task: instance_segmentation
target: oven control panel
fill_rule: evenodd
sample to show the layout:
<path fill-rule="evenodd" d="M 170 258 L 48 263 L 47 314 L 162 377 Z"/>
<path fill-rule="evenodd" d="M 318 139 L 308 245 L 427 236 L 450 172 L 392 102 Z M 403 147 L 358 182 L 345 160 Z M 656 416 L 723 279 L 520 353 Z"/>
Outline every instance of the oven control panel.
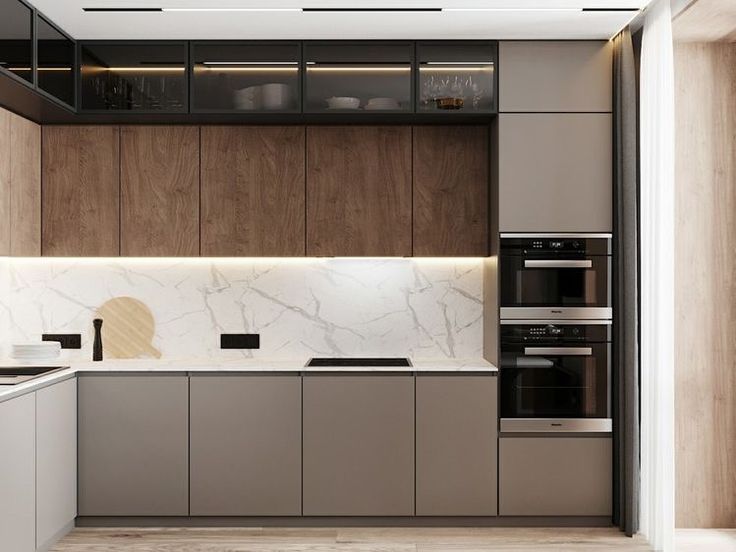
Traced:
<path fill-rule="evenodd" d="M 501 237 L 501 255 L 548 255 L 553 257 L 563 257 L 568 256 L 572 257 L 598 255 L 611 255 L 611 238 L 572 237 L 540 236 L 536 237 Z"/>
<path fill-rule="evenodd" d="M 574 324 L 541 323 L 537 324 L 510 324 L 501 326 L 501 342 L 514 343 L 550 343 L 561 342 L 610 341 L 611 326 L 607 324 Z"/>

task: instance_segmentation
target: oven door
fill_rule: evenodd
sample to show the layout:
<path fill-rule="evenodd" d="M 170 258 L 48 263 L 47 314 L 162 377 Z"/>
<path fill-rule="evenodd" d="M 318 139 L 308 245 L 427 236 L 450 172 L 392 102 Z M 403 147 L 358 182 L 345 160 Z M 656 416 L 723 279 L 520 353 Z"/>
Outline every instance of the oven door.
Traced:
<path fill-rule="evenodd" d="M 597 425 L 586 421 L 605 420 L 605 426 L 610 428 L 610 343 L 577 343 L 570 346 L 555 344 L 551 346 L 542 345 L 502 344 L 500 375 L 502 430 L 506 420 L 561 420 L 559 428 L 573 428 L 577 425 L 564 420 L 580 420 L 578 426 L 590 428 Z M 558 427 L 545 422 L 540 426 L 526 424 L 531 428 L 543 432 L 547 426 L 553 430 Z M 507 429 L 525 426 L 514 421 L 505 424 Z"/>
<path fill-rule="evenodd" d="M 574 259 L 554 258 L 539 258 L 535 256 L 505 255 L 501 257 L 500 271 L 501 275 L 501 318 L 506 319 L 531 318 L 559 318 L 606 319 L 611 317 L 610 279 L 611 275 L 611 257 L 606 255 L 597 255 Z"/>

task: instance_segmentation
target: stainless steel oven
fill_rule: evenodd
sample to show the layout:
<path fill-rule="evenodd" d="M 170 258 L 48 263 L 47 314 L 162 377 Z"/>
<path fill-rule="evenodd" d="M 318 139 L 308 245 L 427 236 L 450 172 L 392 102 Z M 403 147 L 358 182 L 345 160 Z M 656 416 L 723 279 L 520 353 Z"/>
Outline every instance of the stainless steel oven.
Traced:
<path fill-rule="evenodd" d="M 612 427 L 610 391 L 611 385 L 611 321 L 540 320 L 512 321 L 501 321 L 500 364 L 500 408 L 502 432 L 610 432 Z"/>
<path fill-rule="evenodd" d="M 612 315 L 611 300 L 612 247 L 610 234 L 502 234 L 500 252 L 500 319 L 610 319 Z"/>

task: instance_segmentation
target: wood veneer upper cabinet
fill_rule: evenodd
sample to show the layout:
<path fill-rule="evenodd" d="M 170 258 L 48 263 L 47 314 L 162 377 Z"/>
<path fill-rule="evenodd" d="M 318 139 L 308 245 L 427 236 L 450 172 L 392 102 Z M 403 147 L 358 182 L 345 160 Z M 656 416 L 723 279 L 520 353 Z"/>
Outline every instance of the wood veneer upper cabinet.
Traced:
<path fill-rule="evenodd" d="M 119 226 L 119 201 L 120 189 L 119 128 L 114 126 L 48 126 L 43 129 L 42 198 L 42 250 L 44 256 L 118 256 L 120 251 Z"/>
<path fill-rule="evenodd" d="M 305 221 L 304 210 L 305 192 L 304 149 L 305 131 L 303 127 L 289 126 L 285 127 L 224 126 L 202 128 L 202 256 L 303 256 L 305 252 Z"/>
<path fill-rule="evenodd" d="M 612 108 L 612 43 L 608 41 L 502 41 L 499 45 L 499 66 L 503 74 L 499 81 L 500 112 L 610 112 Z"/>
<path fill-rule="evenodd" d="M 308 127 L 307 132 L 307 255 L 312 256 L 408 256 L 412 254 L 411 128 L 404 126 L 341 126 L 337 127 Z"/>
<path fill-rule="evenodd" d="M 127 256 L 199 256 L 199 128 L 182 126 L 140 126 L 121 128 L 121 255 Z"/>
<path fill-rule="evenodd" d="M 10 255 L 11 230 L 10 187 L 10 166 L 11 161 L 10 144 L 10 122 L 11 116 L 10 112 L 0 108 L 0 256 L 5 256 Z"/>
<path fill-rule="evenodd" d="M 40 256 L 41 252 L 41 129 L 38 124 L 11 113 L 10 126 L 10 149 L 11 153 L 10 174 L 10 197 L 11 229 L 10 254 L 14 256 Z"/>
<path fill-rule="evenodd" d="M 487 126 L 424 126 L 413 128 L 413 255 L 418 256 L 488 256 L 489 135 Z"/>

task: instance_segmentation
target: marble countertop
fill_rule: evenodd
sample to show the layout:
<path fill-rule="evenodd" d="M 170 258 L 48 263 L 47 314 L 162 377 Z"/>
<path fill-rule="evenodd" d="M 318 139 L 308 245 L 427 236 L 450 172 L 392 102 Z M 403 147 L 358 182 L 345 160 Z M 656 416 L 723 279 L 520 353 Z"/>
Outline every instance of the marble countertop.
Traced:
<path fill-rule="evenodd" d="M 465 373 L 495 373 L 499 370 L 492 364 L 482 359 L 411 359 L 412 367 L 306 367 L 307 359 L 285 360 L 249 359 L 136 359 L 126 360 L 116 359 L 94 362 L 87 360 L 76 360 L 72 358 L 28 364 L 22 364 L 11 359 L 0 359 L 0 368 L 19 366 L 59 366 L 63 369 L 14 386 L 0 386 L 0 402 L 72 377 L 78 373 L 91 372 L 145 372 L 149 373 L 184 372 L 286 372 L 317 373 L 333 372 L 346 373 L 373 373 L 390 372 L 425 373 L 442 372 Z"/>

